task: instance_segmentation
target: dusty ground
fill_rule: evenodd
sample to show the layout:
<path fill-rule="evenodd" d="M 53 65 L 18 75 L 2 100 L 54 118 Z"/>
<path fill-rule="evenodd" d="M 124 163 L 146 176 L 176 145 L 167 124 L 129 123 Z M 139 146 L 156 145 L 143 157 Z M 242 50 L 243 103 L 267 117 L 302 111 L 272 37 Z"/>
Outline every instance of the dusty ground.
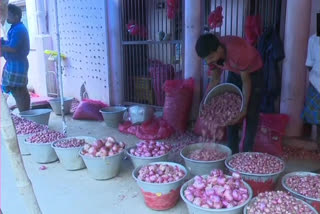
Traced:
<path fill-rule="evenodd" d="M 97 181 L 90 178 L 87 174 L 87 170 L 73 171 L 68 171 L 64 170 L 59 162 L 48 164 L 43 164 L 49 168 L 43 171 L 39 170 L 40 164 L 34 163 L 30 156 L 24 156 L 23 158 L 27 172 L 31 180 L 43 214 L 73 214 L 77 213 L 82 214 L 88 213 L 93 214 L 104 214 L 108 213 L 112 214 L 139 213 L 160 213 L 151 210 L 145 206 L 142 196 L 131 175 L 133 167 L 129 160 L 123 160 L 120 174 L 114 179 L 102 181 Z M 15 180 L 5 148 L 1 143 L 1 208 L 4 214 L 27 214 L 25 210 L 25 206 L 21 198 L 15 185 Z M 85 135 L 99 138 L 107 136 L 113 136 L 117 139 L 126 142 L 128 146 L 135 144 L 139 140 L 132 136 L 127 136 L 120 133 L 116 129 L 107 128 L 103 122 L 78 121 L 74 121 L 69 117 L 67 117 L 68 131 L 68 136 L 74 136 Z M 319 168 L 320 164 L 314 161 L 289 161 L 287 164 L 286 172 L 301 170 L 311 171 Z M 177 206 L 167 211 L 160 212 L 167 213 L 183 214 L 187 213 L 187 208 L 181 199 Z M 61 119 L 52 113 L 49 124 L 50 128 L 57 130 L 61 130 Z"/>

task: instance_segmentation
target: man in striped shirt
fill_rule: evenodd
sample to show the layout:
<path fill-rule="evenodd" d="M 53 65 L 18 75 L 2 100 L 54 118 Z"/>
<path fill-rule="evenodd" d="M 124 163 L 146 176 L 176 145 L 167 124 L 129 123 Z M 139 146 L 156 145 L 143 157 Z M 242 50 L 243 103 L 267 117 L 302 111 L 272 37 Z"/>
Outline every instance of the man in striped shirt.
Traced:
<path fill-rule="evenodd" d="M 8 4 L 8 15 L 7 22 L 12 25 L 8 33 L 8 40 L 1 39 L 1 55 L 5 58 L 6 62 L 3 69 L 2 80 L 2 90 L 7 93 L 12 93 L 12 94 L 16 101 L 17 106 L 20 112 L 30 109 L 30 96 L 27 88 L 28 78 L 28 71 L 29 65 L 27 57 L 30 50 L 29 37 L 27 29 L 21 21 L 22 13 L 21 9 L 13 4 Z"/>

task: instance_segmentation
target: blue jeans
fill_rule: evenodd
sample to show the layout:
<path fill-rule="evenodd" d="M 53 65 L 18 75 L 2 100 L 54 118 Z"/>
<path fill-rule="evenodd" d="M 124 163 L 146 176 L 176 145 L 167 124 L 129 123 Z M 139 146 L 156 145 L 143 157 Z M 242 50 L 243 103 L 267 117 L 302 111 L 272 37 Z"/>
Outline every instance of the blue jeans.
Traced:
<path fill-rule="evenodd" d="M 258 71 L 250 74 L 251 76 L 251 80 L 252 84 L 251 93 L 249 100 L 246 118 L 247 124 L 245 135 L 244 144 L 244 152 L 252 151 L 258 125 L 260 108 L 262 97 L 262 90 L 261 88 L 263 84 L 262 72 Z M 229 148 L 231 149 L 233 154 L 239 152 L 239 143 L 240 141 L 239 132 L 240 125 L 227 126 L 228 144 Z M 242 90 L 242 80 L 240 75 L 229 71 L 227 82 L 234 84 Z"/>

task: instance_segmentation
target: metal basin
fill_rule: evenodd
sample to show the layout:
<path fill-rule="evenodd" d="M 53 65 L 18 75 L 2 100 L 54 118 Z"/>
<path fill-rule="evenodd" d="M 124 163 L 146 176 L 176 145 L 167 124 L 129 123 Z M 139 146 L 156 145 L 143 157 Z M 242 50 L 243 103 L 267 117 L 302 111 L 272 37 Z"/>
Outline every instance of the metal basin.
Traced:
<path fill-rule="evenodd" d="M 126 107 L 122 106 L 109 106 L 111 107 L 102 108 L 100 111 L 100 112 L 102 115 L 106 124 L 108 127 L 117 128 L 120 123 L 123 122 L 123 118 L 124 114 L 127 109 Z"/>
<path fill-rule="evenodd" d="M 61 102 L 60 98 L 56 98 L 48 100 L 49 103 L 51 107 L 56 115 L 61 115 Z M 65 97 L 64 100 L 64 114 L 69 114 L 71 109 L 72 101 L 73 103 L 73 98 L 71 97 Z"/>
<path fill-rule="evenodd" d="M 248 173 L 240 172 L 232 167 L 229 163 L 236 155 L 242 154 L 244 153 L 238 153 L 229 157 L 225 160 L 225 164 L 228 169 L 231 173 L 233 172 L 237 172 L 241 175 L 242 179 L 249 183 L 253 190 L 255 196 L 262 192 L 268 191 L 272 191 L 276 188 L 276 184 L 278 179 L 280 175 L 285 169 L 285 162 L 279 158 L 275 156 L 273 156 L 282 162 L 284 167 L 281 171 L 275 173 L 265 174 L 260 174 Z M 253 153 L 258 153 L 256 152 L 250 152 Z"/>
<path fill-rule="evenodd" d="M 282 186 L 295 197 L 302 200 L 306 202 L 312 206 L 319 212 L 320 212 L 320 199 L 313 198 L 305 196 L 293 190 L 289 187 L 287 186 L 286 182 L 289 177 L 294 176 L 307 176 L 309 175 L 314 176 L 319 175 L 319 174 L 308 172 L 293 172 L 285 175 L 282 179 Z"/>
<path fill-rule="evenodd" d="M 47 125 L 48 125 L 50 114 L 53 111 L 50 109 L 33 109 L 31 110 L 20 112 L 20 116 L 23 118 L 33 121 L 40 124 Z"/>
<path fill-rule="evenodd" d="M 54 142 L 46 143 L 31 143 L 26 140 L 25 139 L 25 143 L 27 146 L 28 150 L 31 154 L 32 159 L 36 162 L 39 163 L 49 163 L 54 162 L 58 160 L 58 158 L 54 150 L 51 145 Z"/>
<path fill-rule="evenodd" d="M 247 214 L 248 213 L 247 210 L 249 206 L 255 202 L 256 198 L 256 197 L 252 199 L 245 207 L 243 211 L 243 214 Z M 296 199 L 300 201 L 301 201 L 309 207 L 314 213 L 314 214 L 318 214 L 318 213 L 312 206 L 305 202 L 299 199 Z"/>
<path fill-rule="evenodd" d="M 181 156 L 184 160 L 186 166 L 190 173 L 194 175 L 205 175 L 210 174 L 210 172 L 214 169 L 219 169 L 224 170 L 225 166 L 224 162 L 226 158 L 220 159 L 221 160 L 210 161 L 206 161 L 194 160 L 189 158 L 189 155 L 192 151 L 205 148 L 217 150 L 228 154 L 227 158 L 228 157 L 231 156 L 232 152 L 229 147 L 220 144 L 212 143 L 196 143 L 198 144 L 193 144 L 185 147 L 180 153 Z"/>
<path fill-rule="evenodd" d="M 52 147 L 55 151 L 61 163 L 66 170 L 77 170 L 85 168 L 85 164 L 84 164 L 83 160 L 79 154 L 80 151 L 82 147 L 81 147 L 61 148 L 54 145 L 63 140 L 70 139 L 82 139 L 86 141 L 88 143 L 93 143 L 96 139 L 96 138 L 84 136 L 79 136 L 77 137 L 70 137 L 61 139 L 57 141 L 52 144 Z"/>
<path fill-rule="evenodd" d="M 135 148 L 137 147 L 135 146 L 134 146 L 127 149 L 126 148 L 126 153 L 130 158 L 133 164 L 134 168 L 136 168 L 140 166 L 146 165 L 150 163 L 156 162 L 160 162 L 167 161 L 170 152 L 167 153 L 163 155 L 155 157 L 141 157 L 130 154 L 130 149 Z"/>
<path fill-rule="evenodd" d="M 238 206 L 231 208 L 215 209 L 205 208 L 198 206 L 195 205 L 188 200 L 186 198 L 184 195 L 184 191 L 186 190 L 188 186 L 192 185 L 194 182 L 194 178 L 190 180 L 183 184 L 180 191 L 180 195 L 183 200 L 186 204 L 189 211 L 189 214 L 242 214 L 243 212 L 243 208 L 248 204 L 251 199 L 253 195 L 251 187 L 245 182 L 244 183 L 247 189 L 248 189 L 249 195 L 248 199 L 242 204 Z"/>
<path fill-rule="evenodd" d="M 123 157 L 123 151 L 115 155 L 106 157 L 105 158 L 97 157 L 91 157 L 81 154 L 82 149 L 81 148 L 80 154 L 88 170 L 88 173 L 91 178 L 98 180 L 103 180 L 110 179 L 118 175 L 121 165 L 121 161 Z"/>
<path fill-rule="evenodd" d="M 25 143 L 25 140 L 33 134 L 29 134 L 21 135 L 21 134 L 19 135 L 18 133 L 17 137 L 20 150 L 21 155 L 30 155 L 30 153 L 28 149 L 28 147 Z"/>

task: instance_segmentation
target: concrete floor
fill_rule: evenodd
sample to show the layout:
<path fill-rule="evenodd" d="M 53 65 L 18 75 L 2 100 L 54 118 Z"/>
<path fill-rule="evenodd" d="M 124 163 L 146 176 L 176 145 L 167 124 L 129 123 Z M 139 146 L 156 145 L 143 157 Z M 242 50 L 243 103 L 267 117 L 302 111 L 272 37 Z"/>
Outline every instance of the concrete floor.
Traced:
<path fill-rule="evenodd" d="M 139 189 L 131 175 L 133 167 L 129 159 L 123 160 L 120 174 L 114 179 L 102 181 L 97 181 L 89 177 L 86 170 L 72 171 L 68 171 L 64 170 L 59 162 L 48 164 L 38 164 L 32 161 L 31 156 L 24 156 L 23 158 L 26 169 L 31 180 L 43 214 L 83 214 L 87 213 L 92 214 L 100 214 L 151 213 L 159 213 L 146 207 Z M 24 203 L 15 185 L 15 179 L 7 154 L 6 149 L 1 143 L 1 208 L 4 214 L 27 214 Z M 114 136 L 118 140 L 124 141 L 129 146 L 133 145 L 139 140 L 132 136 L 127 136 L 120 133 L 115 129 L 107 128 L 103 122 L 81 121 L 75 121 L 67 116 L 68 132 L 68 136 L 75 136 L 84 135 L 96 137 Z M 319 168 L 320 163 L 312 161 L 296 161 L 292 160 L 287 163 L 286 172 L 301 170 L 311 171 Z M 188 213 L 187 208 L 181 199 L 177 206 L 167 211 L 162 211 L 161 213 L 171 214 L 183 214 Z M 56 130 L 61 129 L 61 119 L 52 113 L 50 118 L 49 127 Z M 48 166 L 46 170 L 38 170 L 41 165 Z"/>

